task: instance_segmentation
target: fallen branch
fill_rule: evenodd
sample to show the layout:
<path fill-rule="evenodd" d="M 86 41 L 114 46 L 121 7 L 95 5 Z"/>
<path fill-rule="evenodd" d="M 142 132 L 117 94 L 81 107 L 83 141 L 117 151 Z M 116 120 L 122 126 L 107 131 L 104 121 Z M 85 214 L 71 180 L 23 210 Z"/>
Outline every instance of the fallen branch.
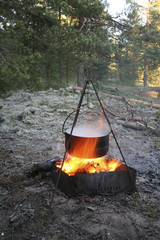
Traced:
<path fill-rule="evenodd" d="M 145 120 L 141 117 L 133 117 L 135 118 L 129 117 L 130 118 L 123 116 L 119 116 L 119 119 L 117 120 L 123 120 L 127 121 L 125 120 L 130 121 L 137 121 L 141 122 Z M 152 117 L 147 120 L 154 121 L 156 120 L 156 117 Z"/>
<path fill-rule="evenodd" d="M 158 109 L 160 109 L 160 104 L 153 104 L 148 102 L 142 101 L 144 100 L 133 99 L 129 99 L 125 98 L 128 103 L 131 102 L 137 103 L 141 103 L 147 106 L 152 107 Z M 124 97 L 122 96 L 120 96 L 108 94 L 111 98 L 119 99 L 120 100 L 124 100 Z M 77 90 L 82 91 L 83 88 L 74 86 L 71 86 L 73 90 Z M 86 89 L 85 93 L 95 93 L 93 90 L 87 89 Z"/>
<path fill-rule="evenodd" d="M 117 124 L 121 125 L 127 128 L 130 128 L 136 130 L 145 130 L 148 128 L 144 125 L 142 125 L 144 126 L 140 125 L 136 122 L 128 122 L 121 120 L 117 120 Z"/>
<path fill-rule="evenodd" d="M 114 113 L 110 110 L 104 106 L 103 102 L 101 100 L 104 110 L 110 114 L 115 117 L 119 117 L 120 116 Z"/>
<path fill-rule="evenodd" d="M 77 90 L 82 91 L 83 89 L 83 88 L 75 86 L 71 86 L 73 90 Z M 86 88 L 85 93 L 95 93 L 93 90 L 87 89 Z"/>
<path fill-rule="evenodd" d="M 153 104 L 148 102 L 142 101 L 144 100 L 132 99 L 128 99 L 127 101 L 133 102 L 136 103 L 141 103 L 149 107 L 154 107 L 152 108 L 160 109 L 160 105 L 158 104 Z M 114 95 L 110 95 L 111 99 L 112 98 L 123 100 L 123 97 Z"/>
<path fill-rule="evenodd" d="M 129 102 L 128 101 L 125 97 L 122 97 L 122 100 L 125 102 L 128 113 L 132 114 L 131 115 L 131 118 L 134 118 L 134 115 L 136 110 L 134 106 Z"/>
<path fill-rule="evenodd" d="M 121 120 L 117 120 L 117 124 L 119 124 L 127 128 L 130 128 L 136 130 L 144 130 L 149 129 L 154 135 L 159 136 L 160 136 L 160 129 L 157 129 L 149 125 L 147 125 L 147 126 L 137 121 L 138 122 L 128 122 Z"/>

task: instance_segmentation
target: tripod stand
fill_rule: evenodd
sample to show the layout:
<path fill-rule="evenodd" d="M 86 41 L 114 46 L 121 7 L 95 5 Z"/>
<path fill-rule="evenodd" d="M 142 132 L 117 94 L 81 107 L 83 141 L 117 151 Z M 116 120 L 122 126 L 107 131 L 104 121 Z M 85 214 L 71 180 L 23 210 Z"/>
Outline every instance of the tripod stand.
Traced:
<path fill-rule="evenodd" d="M 83 99 L 86 90 L 89 83 L 91 83 L 101 108 L 102 108 L 103 113 L 110 128 L 110 130 L 112 134 L 117 146 L 120 153 L 123 161 L 125 164 L 132 182 L 134 187 L 134 189 L 137 193 L 138 192 L 132 176 L 130 172 L 130 170 L 127 164 L 123 154 L 122 152 L 119 144 L 116 137 L 111 125 L 110 121 L 105 111 L 102 103 L 100 99 L 97 91 L 94 85 L 92 80 L 87 80 L 84 85 L 82 91 L 79 102 L 77 108 L 73 123 L 71 129 L 68 141 L 66 147 L 65 153 L 64 154 L 60 171 L 57 179 L 56 186 L 57 188 L 59 183 L 59 182 L 63 166 L 64 162 L 65 161 L 67 152 L 71 141 L 71 137 L 73 132 L 73 130 L 77 122 L 78 117 L 79 115 L 80 109 Z"/>

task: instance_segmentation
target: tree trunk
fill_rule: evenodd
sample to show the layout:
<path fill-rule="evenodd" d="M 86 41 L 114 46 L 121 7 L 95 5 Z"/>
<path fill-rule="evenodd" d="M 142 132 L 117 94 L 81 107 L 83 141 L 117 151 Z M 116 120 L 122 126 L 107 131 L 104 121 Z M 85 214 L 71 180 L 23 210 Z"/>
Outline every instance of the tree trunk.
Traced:
<path fill-rule="evenodd" d="M 62 64 L 61 60 L 59 58 L 59 79 L 60 83 L 62 83 L 63 77 Z"/>
<path fill-rule="evenodd" d="M 63 77 L 62 63 L 61 58 L 61 54 L 62 56 L 61 51 L 61 42 L 60 40 L 60 44 L 59 57 L 59 79 L 60 83 L 62 83 Z M 60 25 L 61 23 L 61 8 L 59 8 L 59 14 L 58 18 Z"/>
<path fill-rule="evenodd" d="M 83 61 L 79 59 L 78 61 L 78 65 L 77 80 L 77 86 L 82 87 L 83 87 L 84 83 L 84 65 Z"/>
<path fill-rule="evenodd" d="M 144 59 L 144 71 L 143 82 L 145 88 L 147 85 L 147 61 L 148 60 Z"/>
<path fill-rule="evenodd" d="M 82 87 L 83 87 L 84 81 L 84 63 L 81 57 L 80 56 L 82 53 L 82 46 L 80 46 L 78 52 L 78 60 L 77 75 L 77 86 Z M 83 33 L 84 34 L 85 34 L 84 25 L 85 27 L 86 19 L 83 17 L 79 17 L 79 25 L 78 27 L 79 31 Z"/>
<path fill-rule="evenodd" d="M 150 10 L 151 0 L 148 0 L 147 14 L 147 19 L 146 20 L 147 26 L 149 26 L 150 14 Z"/>
<path fill-rule="evenodd" d="M 69 81 L 69 66 L 68 59 L 68 55 L 67 53 L 66 62 L 66 82 L 68 85 Z"/>

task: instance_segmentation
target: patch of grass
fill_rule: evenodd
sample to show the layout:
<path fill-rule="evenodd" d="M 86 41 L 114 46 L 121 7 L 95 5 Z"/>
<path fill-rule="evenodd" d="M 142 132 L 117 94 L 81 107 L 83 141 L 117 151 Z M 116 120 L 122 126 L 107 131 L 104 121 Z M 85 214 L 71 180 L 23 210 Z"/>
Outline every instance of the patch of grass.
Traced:
<path fill-rule="evenodd" d="M 143 215 L 148 217 L 153 218 L 155 217 L 154 211 L 150 210 L 152 211 L 147 211 L 143 212 Z"/>
<path fill-rule="evenodd" d="M 155 115 L 156 118 L 158 123 L 158 127 L 160 128 L 160 110 L 158 110 Z"/>
<path fill-rule="evenodd" d="M 156 117 L 156 118 L 160 120 L 160 110 L 158 110 L 155 115 Z"/>
<path fill-rule="evenodd" d="M 42 211 L 41 210 L 40 215 L 43 217 L 47 216 L 47 212 L 46 211 Z"/>
<path fill-rule="evenodd" d="M 41 223 L 37 221 L 38 222 L 35 222 L 34 226 L 37 232 L 41 232 L 42 226 L 42 224 Z"/>
<path fill-rule="evenodd" d="M 10 92 L 2 93 L 0 91 L 0 98 L 5 99 L 8 97 L 9 97 L 14 93 Z"/>
<path fill-rule="evenodd" d="M 137 202 L 139 200 L 140 196 L 136 193 L 132 193 L 132 197 L 135 202 Z"/>
<path fill-rule="evenodd" d="M 156 140 L 154 143 L 154 148 L 155 150 L 158 149 L 159 145 L 158 141 Z"/>

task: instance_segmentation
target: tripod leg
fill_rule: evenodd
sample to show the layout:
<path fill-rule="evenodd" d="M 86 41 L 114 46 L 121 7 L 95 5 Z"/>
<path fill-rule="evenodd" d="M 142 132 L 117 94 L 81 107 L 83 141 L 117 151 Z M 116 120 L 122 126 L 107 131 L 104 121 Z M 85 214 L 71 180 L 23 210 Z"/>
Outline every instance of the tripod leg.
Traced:
<path fill-rule="evenodd" d="M 121 150 L 120 146 L 118 142 L 114 132 L 113 130 L 110 122 L 105 111 L 101 101 L 95 87 L 92 81 L 90 79 L 90 81 L 92 85 L 98 100 L 101 107 L 104 115 L 107 121 L 110 128 L 110 129 L 115 141 L 120 153 L 125 164 L 129 173 L 129 175 L 133 184 L 135 191 L 138 192 L 138 191 L 135 184 L 132 176 L 130 172 L 130 170 L 127 164 L 123 154 Z"/>
<path fill-rule="evenodd" d="M 83 88 L 80 99 L 78 105 L 74 120 L 72 126 L 70 134 L 66 148 L 63 158 L 61 168 L 59 172 L 58 177 L 56 183 L 56 189 L 58 186 L 59 182 L 63 166 L 66 156 L 68 149 L 70 144 L 71 138 L 72 133 L 77 121 L 80 110 L 81 105 L 82 103 L 86 88 L 89 83 L 89 81 L 86 81 Z"/>

